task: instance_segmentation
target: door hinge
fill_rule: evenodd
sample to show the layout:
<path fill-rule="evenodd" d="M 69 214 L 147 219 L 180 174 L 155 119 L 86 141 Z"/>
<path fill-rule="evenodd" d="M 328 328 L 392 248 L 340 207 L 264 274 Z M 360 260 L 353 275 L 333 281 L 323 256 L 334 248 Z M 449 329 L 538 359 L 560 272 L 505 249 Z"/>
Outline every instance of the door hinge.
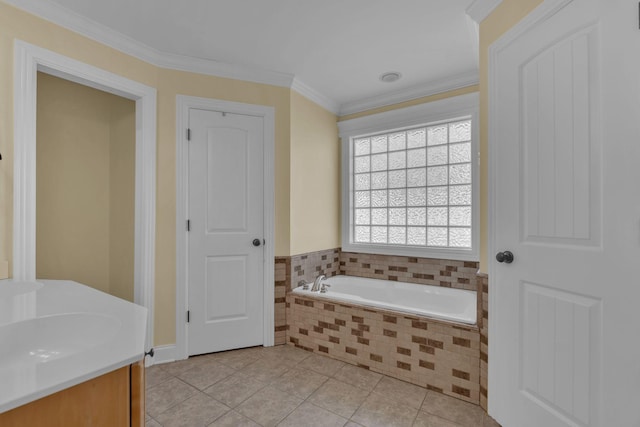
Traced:
<path fill-rule="evenodd" d="M 187 132 L 187 140 L 190 141 L 191 137 L 191 131 L 188 127 Z"/>
<path fill-rule="evenodd" d="M 188 309 L 187 314 L 187 323 L 190 323 L 190 312 Z"/>
<path fill-rule="evenodd" d="M 185 221 L 187 222 L 187 230 L 189 233 L 190 229 L 190 220 Z"/>

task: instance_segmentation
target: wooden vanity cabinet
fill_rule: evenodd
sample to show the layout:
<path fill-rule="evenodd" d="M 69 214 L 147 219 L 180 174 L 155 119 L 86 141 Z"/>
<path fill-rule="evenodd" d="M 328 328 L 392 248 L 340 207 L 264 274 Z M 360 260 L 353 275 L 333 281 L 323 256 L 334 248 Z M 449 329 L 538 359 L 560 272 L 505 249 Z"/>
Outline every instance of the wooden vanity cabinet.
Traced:
<path fill-rule="evenodd" d="M 145 419 L 145 395 L 144 360 L 140 362 L 121 368 L 85 382 L 0 414 L 0 427 L 84 427 L 89 426 L 96 427 L 100 426 L 111 427 L 143 427 Z"/>

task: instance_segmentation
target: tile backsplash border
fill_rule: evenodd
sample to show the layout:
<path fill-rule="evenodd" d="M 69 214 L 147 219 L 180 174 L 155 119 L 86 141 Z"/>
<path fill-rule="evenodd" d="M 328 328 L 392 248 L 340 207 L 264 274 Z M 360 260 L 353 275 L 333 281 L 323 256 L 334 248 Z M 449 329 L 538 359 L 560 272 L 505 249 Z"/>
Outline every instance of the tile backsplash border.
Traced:
<path fill-rule="evenodd" d="M 360 253 L 340 252 L 340 274 L 351 276 L 388 280 L 446 287 L 476 291 L 477 289 L 476 276 L 479 266 L 478 262 L 399 256 Z"/>
<path fill-rule="evenodd" d="M 477 277 L 478 288 L 479 312 L 479 320 L 478 324 L 480 331 L 480 405 L 486 412 L 488 407 L 488 340 L 489 338 L 488 323 L 489 312 L 488 307 L 489 285 L 488 287 L 489 278 L 487 274 L 483 273 L 478 273 Z"/>

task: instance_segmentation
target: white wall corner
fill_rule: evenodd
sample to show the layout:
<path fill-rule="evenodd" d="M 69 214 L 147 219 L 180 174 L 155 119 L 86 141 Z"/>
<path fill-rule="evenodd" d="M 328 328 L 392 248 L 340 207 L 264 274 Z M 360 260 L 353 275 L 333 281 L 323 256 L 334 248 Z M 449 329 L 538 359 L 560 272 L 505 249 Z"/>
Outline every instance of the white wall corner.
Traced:
<path fill-rule="evenodd" d="M 475 63 L 479 70 L 479 47 L 480 42 L 479 31 L 479 23 L 474 20 L 470 15 L 466 15 L 467 28 L 470 40 L 472 46 Z"/>
<path fill-rule="evenodd" d="M 322 107 L 327 110 L 334 114 L 338 114 L 340 108 L 339 104 L 304 83 L 297 78 L 294 78 L 291 87 L 291 89 Z"/>
<path fill-rule="evenodd" d="M 474 0 L 471 4 L 466 10 L 467 15 L 471 17 L 476 23 L 480 24 L 485 18 L 489 16 L 494 9 L 501 4 L 503 0 Z"/>

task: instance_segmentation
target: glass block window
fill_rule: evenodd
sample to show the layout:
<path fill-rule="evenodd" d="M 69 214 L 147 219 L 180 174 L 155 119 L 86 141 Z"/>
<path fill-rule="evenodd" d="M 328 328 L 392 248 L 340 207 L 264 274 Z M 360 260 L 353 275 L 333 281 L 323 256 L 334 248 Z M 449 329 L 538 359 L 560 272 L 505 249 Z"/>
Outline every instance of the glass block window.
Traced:
<path fill-rule="evenodd" d="M 351 207 L 352 217 L 350 222 L 352 243 L 431 248 L 472 249 L 472 234 L 473 215 L 472 202 L 473 189 L 472 144 L 472 118 L 463 118 L 448 122 L 425 125 L 403 130 L 351 138 Z"/>

